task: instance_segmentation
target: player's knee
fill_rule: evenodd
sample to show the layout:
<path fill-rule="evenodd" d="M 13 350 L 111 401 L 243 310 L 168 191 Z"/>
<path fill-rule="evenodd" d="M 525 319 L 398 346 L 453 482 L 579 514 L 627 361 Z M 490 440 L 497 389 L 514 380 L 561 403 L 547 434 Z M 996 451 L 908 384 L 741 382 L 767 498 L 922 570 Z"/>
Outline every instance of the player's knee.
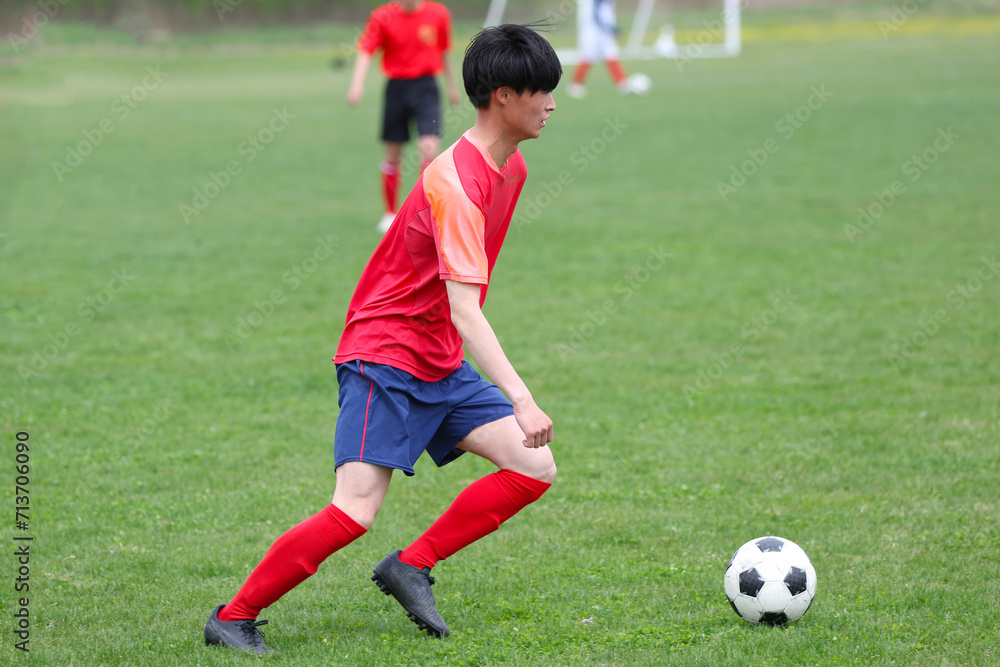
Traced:
<path fill-rule="evenodd" d="M 381 507 L 381 499 L 376 499 L 369 497 L 359 497 L 335 493 L 332 503 L 354 521 L 366 530 L 370 530 Z"/>
<path fill-rule="evenodd" d="M 436 157 L 440 144 L 438 137 L 428 136 L 418 138 L 418 150 L 423 161 L 428 161 Z"/>
<path fill-rule="evenodd" d="M 540 475 L 536 476 L 536 479 L 550 484 L 554 482 L 557 472 L 557 468 L 554 461 L 550 461 L 550 464 L 542 471 Z"/>
<path fill-rule="evenodd" d="M 554 480 L 556 476 L 557 470 L 555 463 L 548 448 L 541 450 L 535 450 L 544 455 L 533 457 L 527 464 L 523 474 L 543 482 L 551 484 Z"/>
<path fill-rule="evenodd" d="M 355 522 L 366 530 L 370 530 L 380 508 L 355 504 L 345 508 L 339 508 L 345 513 Z"/>

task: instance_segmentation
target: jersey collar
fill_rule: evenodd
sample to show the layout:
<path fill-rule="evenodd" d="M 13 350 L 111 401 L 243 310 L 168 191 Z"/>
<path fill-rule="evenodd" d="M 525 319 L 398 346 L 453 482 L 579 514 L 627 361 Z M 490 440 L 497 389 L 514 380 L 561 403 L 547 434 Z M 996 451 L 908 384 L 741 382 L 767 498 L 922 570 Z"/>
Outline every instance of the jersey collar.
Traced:
<path fill-rule="evenodd" d="M 463 136 L 476 147 L 491 168 L 499 174 L 502 168 L 498 168 L 488 150 L 478 137 L 473 133 L 471 128 L 465 132 Z M 502 167 L 506 167 L 506 162 Z"/>

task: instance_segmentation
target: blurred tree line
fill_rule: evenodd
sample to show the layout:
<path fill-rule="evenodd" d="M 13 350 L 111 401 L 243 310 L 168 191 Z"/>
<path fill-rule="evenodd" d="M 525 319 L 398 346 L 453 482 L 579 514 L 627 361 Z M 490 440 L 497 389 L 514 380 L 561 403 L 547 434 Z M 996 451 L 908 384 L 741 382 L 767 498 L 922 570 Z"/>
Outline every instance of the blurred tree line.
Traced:
<path fill-rule="evenodd" d="M 316 21 L 363 21 L 373 8 L 388 0 L 118 0 L 0 0 L 0 22 L 8 26 L 40 12 L 52 20 L 72 20 L 104 25 L 115 25 L 142 17 L 144 21 L 165 29 L 208 28 L 229 25 L 253 25 L 281 23 L 292 24 Z M 455 17 L 481 20 L 486 14 L 489 0 L 443 0 Z"/>
<path fill-rule="evenodd" d="M 72 20 L 107 26 L 134 24 L 167 31 L 272 24 L 303 24 L 316 21 L 363 22 L 372 9 L 389 0 L 0 0 L 0 28 L 8 28 L 26 22 L 37 26 L 50 21 Z M 577 0 L 540 0 L 528 3 L 521 1 L 508 4 L 508 14 L 532 14 L 527 20 L 543 18 L 550 12 L 566 16 L 573 14 Z M 456 20 L 483 21 L 491 0 L 438 0 L 449 8 Z M 722 0 L 672 0 L 671 5 L 691 7 L 718 7 Z M 794 2 L 814 2 L 818 0 L 790 0 Z M 770 0 L 744 0 L 758 2 Z"/>

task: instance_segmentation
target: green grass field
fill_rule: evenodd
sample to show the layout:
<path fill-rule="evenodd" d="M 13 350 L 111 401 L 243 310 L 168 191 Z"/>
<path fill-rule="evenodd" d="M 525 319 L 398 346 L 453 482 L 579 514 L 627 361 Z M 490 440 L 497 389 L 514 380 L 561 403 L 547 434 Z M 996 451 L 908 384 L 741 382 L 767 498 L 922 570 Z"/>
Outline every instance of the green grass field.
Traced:
<path fill-rule="evenodd" d="M 491 470 L 470 457 L 439 471 L 425 461 L 414 478 L 397 477 L 374 529 L 265 613 L 271 665 L 993 665 L 998 663 L 1000 370 L 998 192 L 1000 29 L 995 15 L 930 19 L 919 15 L 883 37 L 873 16 L 826 24 L 788 12 L 748 18 L 745 52 L 737 59 L 632 63 L 655 81 L 646 98 L 614 96 L 604 68 L 594 68 L 585 102 L 562 97 L 541 139 L 522 145 L 531 172 L 485 308 L 513 362 L 555 423 L 558 478 L 550 493 L 494 534 L 436 567 L 438 605 L 454 634 L 444 641 L 429 640 L 368 580 L 375 561 L 416 537 L 468 482 Z M 0 285 L 3 529 L 0 663 L 43 665 L 255 665 L 258 659 L 203 646 L 201 630 L 212 606 L 229 599 L 278 534 L 327 504 L 332 493 L 336 382 L 331 358 L 356 279 L 376 242 L 379 80 L 373 72 L 363 106 L 350 110 L 343 101 L 350 69 L 328 67 L 352 27 L 330 27 L 328 39 L 241 35 L 232 48 L 218 35 L 145 47 L 67 38 L 9 58 L 0 73 Z M 784 630 L 750 626 L 732 614 L 721 581 L 730 554 L 750 537 L 782 534 L 807 549 L 819 574 L 818 598 L 805 618 Z M 18 432 L 29 433 L 28 530 L 15 529 Z M 29 593 L 15 593 L 24 536 L 30 536 Z M 468 104 L 447 117 L 448 143 L 473 122 Z M 30 655 L 16 649 L 18 613 L 29 611 Z"/>

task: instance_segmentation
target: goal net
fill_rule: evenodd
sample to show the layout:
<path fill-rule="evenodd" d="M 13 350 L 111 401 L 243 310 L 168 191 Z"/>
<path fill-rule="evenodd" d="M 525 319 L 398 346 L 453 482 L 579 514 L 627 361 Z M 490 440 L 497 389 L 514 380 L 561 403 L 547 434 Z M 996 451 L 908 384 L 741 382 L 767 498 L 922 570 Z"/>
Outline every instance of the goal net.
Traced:
<path fill-rule="evenodd" d="M 741 50 L 741 4 L 748 0 L 621 0 L 616 3 L 617 24 L 619 29 L 618 42 L 623 60 L 639 60 L 659 58 L 676 58 L 681 59 L 727 57 L 736 56 Z M 549 22 L 552 28 L 545 35 L 555 47 L 564 66 L 578 62 L 577 38 L 581 13 L 593 11 L 593 0 L 491 0 L 484 25 L 489 26 L 507 22 L 525 23 L 542 20 Z"/>

